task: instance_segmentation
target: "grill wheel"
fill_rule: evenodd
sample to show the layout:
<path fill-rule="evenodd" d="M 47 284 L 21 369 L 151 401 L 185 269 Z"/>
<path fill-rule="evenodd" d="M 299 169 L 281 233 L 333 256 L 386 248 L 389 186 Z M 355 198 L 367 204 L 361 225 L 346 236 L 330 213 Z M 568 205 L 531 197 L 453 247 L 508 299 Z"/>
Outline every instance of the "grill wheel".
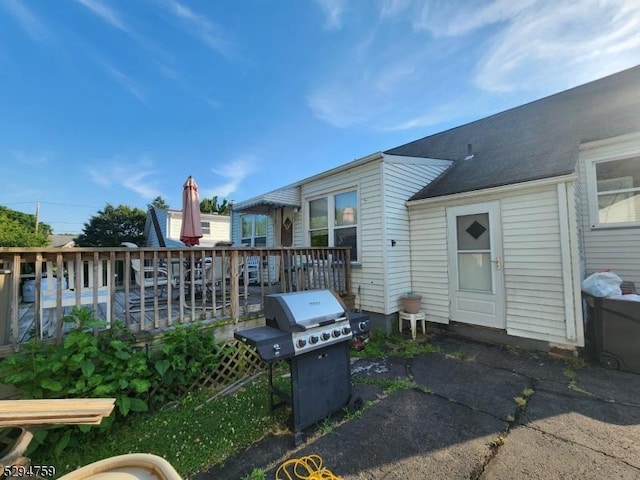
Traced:
<path fill-rule="evenodd" d="M 364 403 L 362 397 L 358 396 L 354 396 L 352 395 L 349 399 L 347 405 L 347 409 L 349 413 L 354 413 L 362 409 L 364 405 Z"/>

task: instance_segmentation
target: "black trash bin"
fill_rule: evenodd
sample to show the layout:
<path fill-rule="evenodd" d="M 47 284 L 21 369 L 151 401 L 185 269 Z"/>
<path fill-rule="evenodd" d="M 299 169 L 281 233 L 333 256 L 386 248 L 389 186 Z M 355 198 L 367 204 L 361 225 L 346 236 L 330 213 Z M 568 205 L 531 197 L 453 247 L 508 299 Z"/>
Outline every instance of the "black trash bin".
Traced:
<path fill-rule="evenodd" d="M 586 345 L 587 353 L 595 357 L 603 367 L 610 369 L 618 369 L 636 373 L 640 373 L 640 302 L 598 297 L 582 292 L 588 307 L 586 331 Z"/>

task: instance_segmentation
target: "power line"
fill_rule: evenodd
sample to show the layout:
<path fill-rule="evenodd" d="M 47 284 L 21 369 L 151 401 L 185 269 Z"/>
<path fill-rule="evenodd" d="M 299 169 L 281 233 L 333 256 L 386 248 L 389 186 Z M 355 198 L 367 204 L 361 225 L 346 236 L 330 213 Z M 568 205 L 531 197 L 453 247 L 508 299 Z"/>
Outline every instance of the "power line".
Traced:
<path fill-rule="evenodd" d="M 4 205 L 18 205 L 31 204 L 35 204 L 39 203 L 45 205 L 51 205 L 71 207 L 78 208 L 86 208 L 99 209 L 104 207 L 100 207 L 88 205 L 78 205 L 62 203 L 50 202 L 12 202 L 10 203 L 4 203 Z"/>

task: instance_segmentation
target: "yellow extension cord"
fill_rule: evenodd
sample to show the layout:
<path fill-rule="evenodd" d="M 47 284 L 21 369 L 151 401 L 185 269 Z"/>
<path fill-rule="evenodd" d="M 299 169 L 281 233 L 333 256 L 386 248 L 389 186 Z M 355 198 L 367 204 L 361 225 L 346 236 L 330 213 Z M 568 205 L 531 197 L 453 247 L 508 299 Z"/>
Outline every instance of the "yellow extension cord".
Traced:
<path fill-rule="evenodd" d="M 276 471 L 275 480 L 293 480 L 297 479 L 304 480 L 341 480 L 341 477 L 335 476 L 332 472 L 327 469 L 322 467 L 322 458 L 318 455 L 310 455 L 300 458 L 295 458 L 287 461 L 281 464 Z M 280 477 L 281 472 L 287 477 Z"/>

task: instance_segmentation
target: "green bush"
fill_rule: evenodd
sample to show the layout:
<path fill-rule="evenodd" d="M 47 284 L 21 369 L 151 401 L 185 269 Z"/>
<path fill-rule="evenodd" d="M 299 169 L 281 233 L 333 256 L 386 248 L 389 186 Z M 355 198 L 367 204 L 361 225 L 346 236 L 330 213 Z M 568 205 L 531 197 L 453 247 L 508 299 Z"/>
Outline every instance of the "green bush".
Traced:
<path fill-rule="evenodd" d="M 22 394 L 23 398 L 37 399 L 48 398 L 75 398 L 108 397 L 116 399 L 114 413 L 102 423 L 101 428 L 109 428 L 113 422 L 134 412 L 143 412 L 161 405 L 169 400 L 179 399 L 190 386 L 205 375 L 210 374 L 218 365 L 217 347 L 212 332 L 201 329 L 198 325 L 178 326 L 165 334 L 159 347 L 149 351 L 135 346 L 132 336 L 119 321 L 107 329 L 107 323 L 95 319 L 92 311 L 84 308 L 73 308 L 70 314 L 62 319 L 64 323 L 72 323 L 76 326 L 66 334 L 62 344 L 45 343 L 33 340 L 25 345 L 23 351 L 12 354 L 0 364 L 0 382 L 15 386 Z M 65 427 L 62 434 L 54 434 L 51 440 L 57 442 L 59 453 L 69 443 L 74 427 Z M 46 438 L 46 431 L 41 431 L 34 443 L 35 447 Z M 80 427 L 80 431 L 88 431 L 90 427 Z"/>

